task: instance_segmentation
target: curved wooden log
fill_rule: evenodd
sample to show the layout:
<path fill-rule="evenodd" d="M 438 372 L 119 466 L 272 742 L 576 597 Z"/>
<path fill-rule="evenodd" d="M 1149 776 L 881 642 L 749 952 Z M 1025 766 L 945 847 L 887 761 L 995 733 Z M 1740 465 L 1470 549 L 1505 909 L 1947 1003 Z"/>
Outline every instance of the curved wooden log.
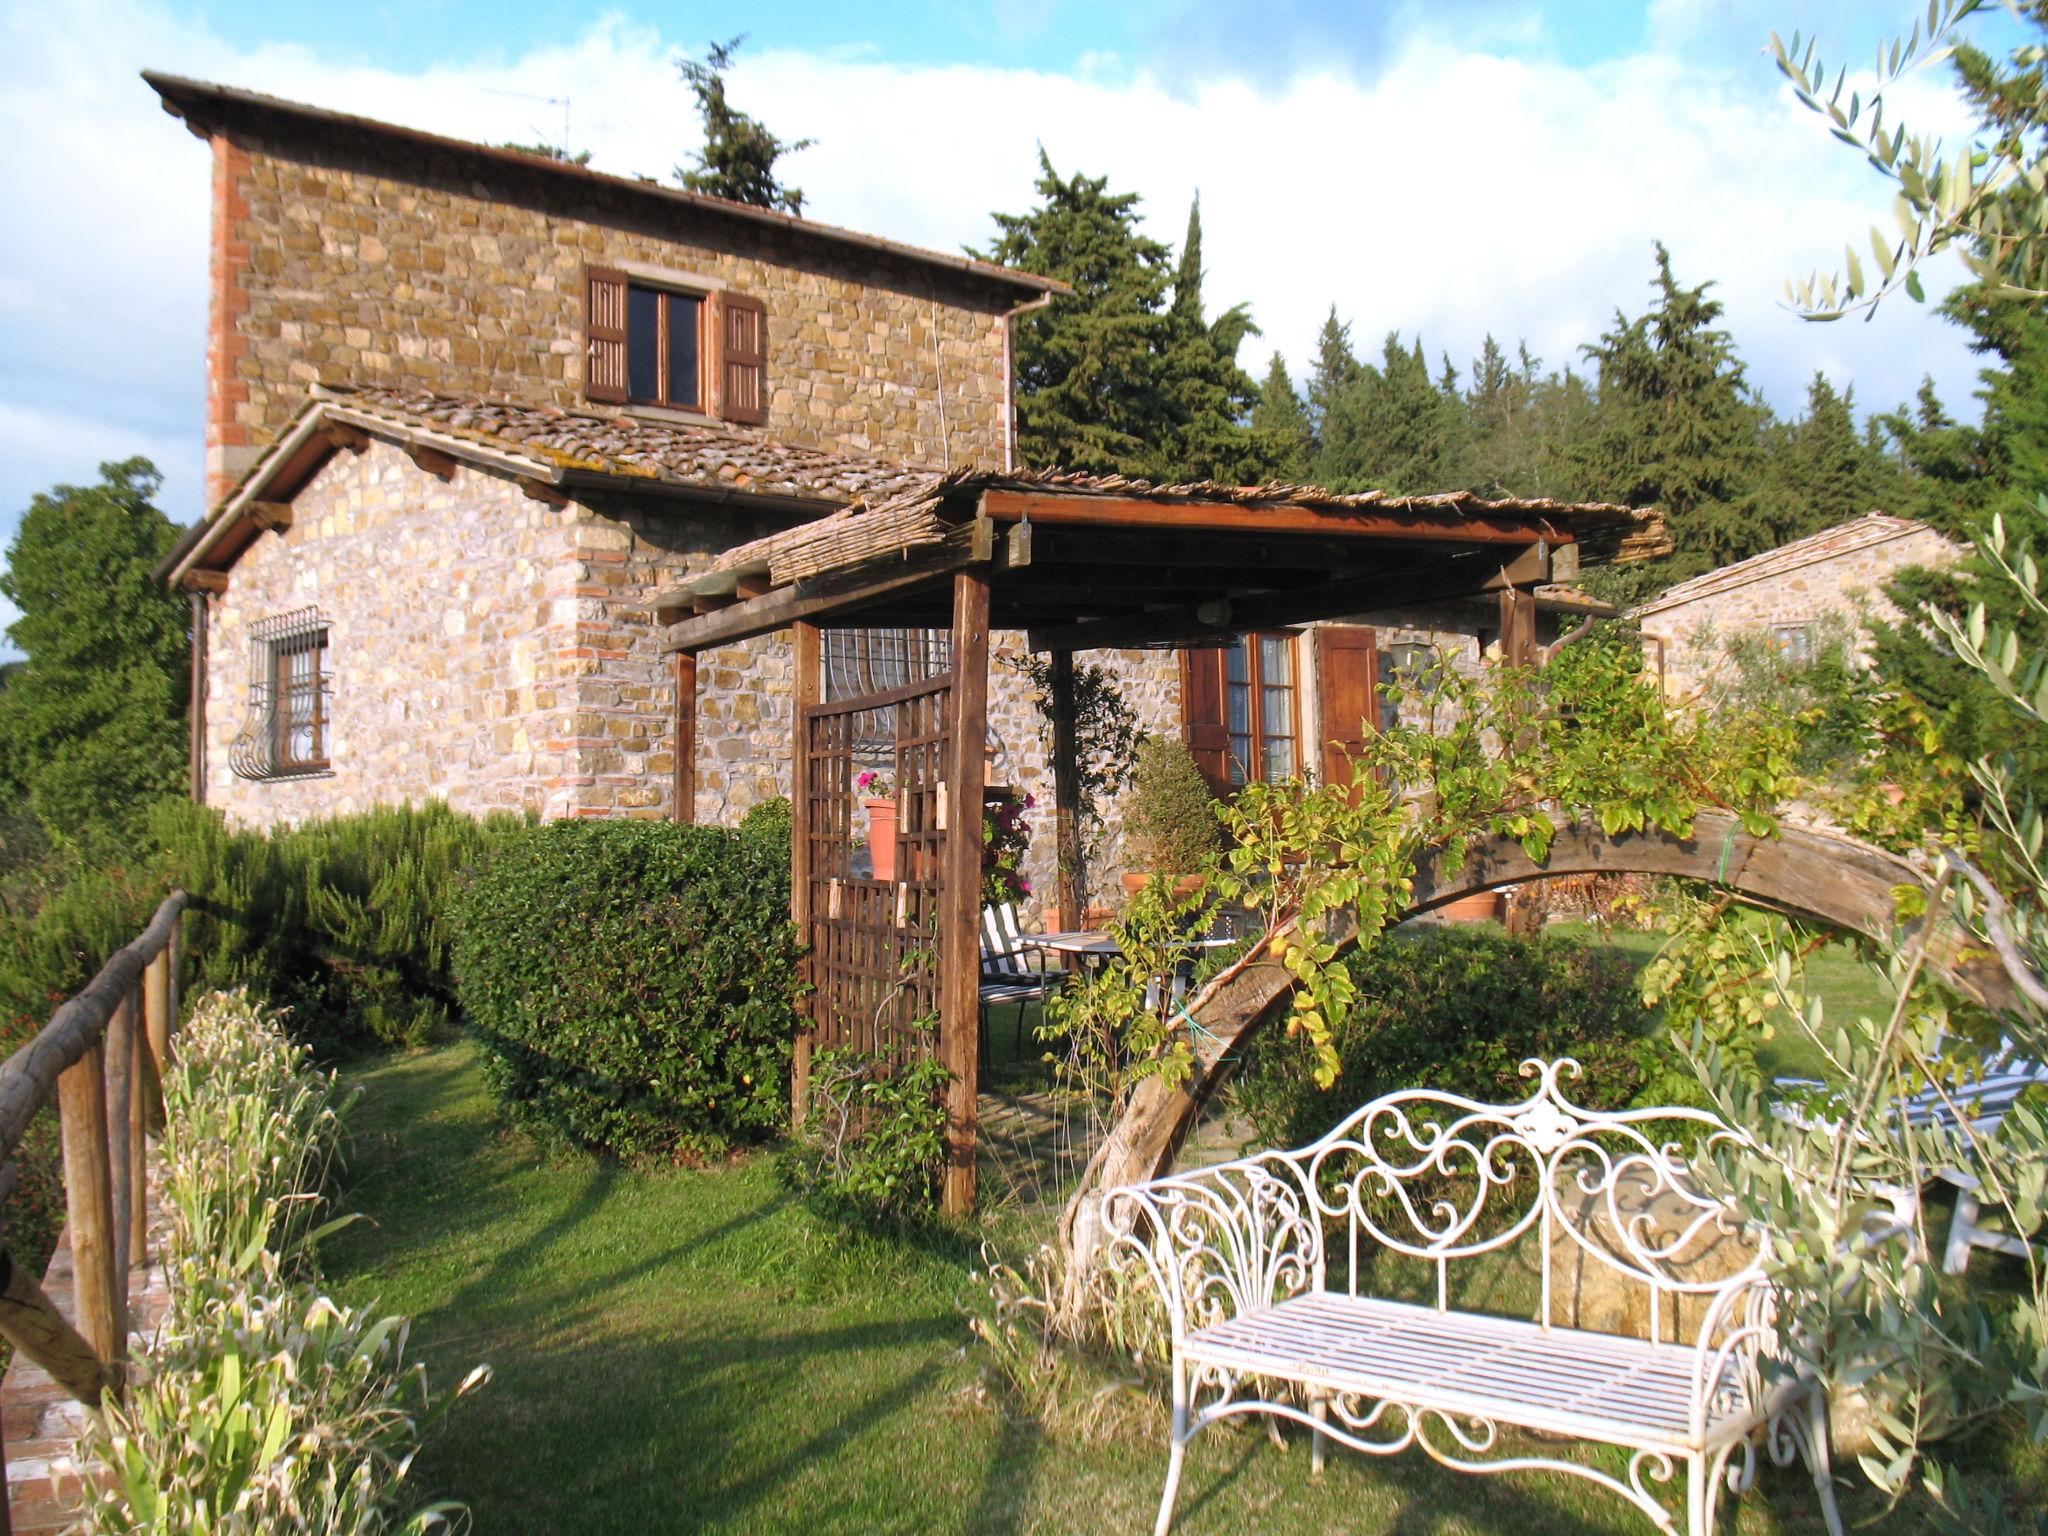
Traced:
<path fill-rule="evenodd" d="M 0 1159 L 11 1157 L 32 1119 L 54 1097 L 59 1077 L 103 1040 L 114 1009 L 135 991 L 149 962 L 167 947 L 189 900 L 182 890 L 168 895 L 143 933 L 113 955 L 89 984 L 57 1008 L 46 1026 L 0 1066 Z"/>
<path fill-rule="evenodd" d="M 1693 879 L 1732 891 L 1750 904 L 1850 932 L 1878 936 L 1898 929 L 1896 887 L 1913 886 L 1931 895 L 1935 885 L 1927 873 L 1895 854 L 1840 833 L 1786 827 L 1771 837 L 1754 837 L 1730 814 L 1709 811 L 1698 816 L 1690 839 L 1655 831 L 1608 836 L 1592 822 L 1562 822 L 1546 860 L 1534 861 L 1514 839 L 1498 838 L 1475 844 L 1455 875 L 1433 857 L 1418 866 L 1404 917 L 1428 912 L 1470 894 L 1536 879 L 1590 873 L 1636 873 Z M 1140 1083 L 1087 1182 L 1070 1203 L 1065 1228 L 1078 1249 L 1090 1246 L 1082 1204 L 1094 1191 L 1155 1177 L 1170 1171 L 1188 1132 L 1227 1078 L 1232 1064 L 1293 985 L 1291 975 L 1278 963 L 1262 960 L 1200 994 L 1189 1007 L 1198 1024 L 1195 1067 L 1186 1084 L 1170 1090 L 1157 1078 Z M 2017 1006 L 2013 985 L 1996 958 L 1952 932 L 1938 936 L 1928 960 L 1964 995 L 1998 1012 Z"/>

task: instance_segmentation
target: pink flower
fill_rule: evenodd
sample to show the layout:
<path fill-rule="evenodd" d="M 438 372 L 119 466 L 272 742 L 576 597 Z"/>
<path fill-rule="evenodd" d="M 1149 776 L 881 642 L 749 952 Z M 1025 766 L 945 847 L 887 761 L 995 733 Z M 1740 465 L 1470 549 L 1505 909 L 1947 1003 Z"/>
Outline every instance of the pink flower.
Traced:
<path fill-rule="evenodd" d="M 1035 807 L 1035 795 L 1027 794 L 1024 798 L 1023 804 L 1025 809 L 1030 809 Z"/>
<path fill-rule="evenodd" d="M 1032 888 L 1031 884 L 1029 880 L 1020 876 L 1016 882 L 1020 893 L 1027 895 L 1031 894 Z"/>

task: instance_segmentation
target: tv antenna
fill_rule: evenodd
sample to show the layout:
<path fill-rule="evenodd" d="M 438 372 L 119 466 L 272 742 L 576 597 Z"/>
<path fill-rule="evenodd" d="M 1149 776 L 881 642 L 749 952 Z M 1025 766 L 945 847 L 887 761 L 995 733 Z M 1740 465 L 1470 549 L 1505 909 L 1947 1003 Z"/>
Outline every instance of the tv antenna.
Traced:
<path fill-rule="evenodd" d="M 496 88 L 483 88 L 485 93 L 545 104 L 552 107 L 559 106 L 562 112 L 562 129 L 558 152 L 566 160 L 570 155 L 571 98 L 566 95 L 550 96 Z M 529 130 L 545 142 L 546 135 L 536 125 L 529 124 Z"/>

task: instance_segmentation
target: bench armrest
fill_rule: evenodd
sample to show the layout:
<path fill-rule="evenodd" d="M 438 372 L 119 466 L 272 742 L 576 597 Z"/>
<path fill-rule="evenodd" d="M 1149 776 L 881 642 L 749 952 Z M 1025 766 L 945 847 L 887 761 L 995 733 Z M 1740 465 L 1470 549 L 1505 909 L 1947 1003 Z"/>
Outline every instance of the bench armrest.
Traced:
<path fill-rule="evenodd" d="M 1101 1208 L 1111 1259 L 1135 1258 L 1144 1264 L 1160 1294 L 1176 1346 L 1189 1332 L 1249 1313 L 1324 1284 L 1324 1253 L 1321 1220 L 1301 1165 L 1284 1153 L 1267 1154 L 1109 1190 Z"/>

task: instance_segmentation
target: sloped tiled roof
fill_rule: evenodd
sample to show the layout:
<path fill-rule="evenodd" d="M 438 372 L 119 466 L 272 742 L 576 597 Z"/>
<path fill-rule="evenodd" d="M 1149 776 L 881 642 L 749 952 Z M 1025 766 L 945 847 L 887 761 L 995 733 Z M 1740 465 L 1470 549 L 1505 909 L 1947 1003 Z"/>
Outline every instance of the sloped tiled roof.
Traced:
<path fill-rule="evenodd" d="M 474 396 L 447 396 L 414 389 L 377 386 L 321 386 L 314 396 L 352 413 L 522 455 L 543 465 L 708 489 L 736 490 L 837 504 L 909 495 L 931 484 L 941 471 L 856 455 L 839 454 L 782 443 L 757 430 L 725 425 L 657 421 L 624 413 L 588 412 Z"/>
<path fill-rule="evenodd" d="M 1918 533 L 1932 532 L 1925 523 L 1873 511 L 1863 516 L 1674 585 L 1633 612 L 1641 617 L 1786 573 L 1796 569 Z"/>
<path fill-rule="evenodd" d="M 809 520 L 725 554 L 717 568 L 761 564 L 793 568 L 854 545 L 903 547 L 938 535 L 942 502 L 997 488 L 1153 502 L 1313 507 L 1335 512 L 1378 508 L 1439 523 L 1489 515 L 1550 518 L 1573 531 L 1591 564 L 1643 558 L 1669 552 L 1661 518 L 1652 510 L 1600 503 L 1572 504 L 1545 498 L 1487 498 L 1467 491 L 1405 496 L 1385 492 L 1339 493 L 1304 485 L 1235 486 L 1206 481 L 1159 486 L 1143 480 L 1061 471 L 946 470 L 788 444 L 750 427 L 688 422 L 383 385 L 322 384 L 213 517 L 189 531 L 163 563 L 162 572 L 179 577 L 195 564 L 233 556 L 232 527 L 255 502 L 290 493 L 325 450 L 322 440 L 337 429 L 365 431 L 561 489 L 569 480 L 608 479 L 630 486 L 762 498 Z"/>

